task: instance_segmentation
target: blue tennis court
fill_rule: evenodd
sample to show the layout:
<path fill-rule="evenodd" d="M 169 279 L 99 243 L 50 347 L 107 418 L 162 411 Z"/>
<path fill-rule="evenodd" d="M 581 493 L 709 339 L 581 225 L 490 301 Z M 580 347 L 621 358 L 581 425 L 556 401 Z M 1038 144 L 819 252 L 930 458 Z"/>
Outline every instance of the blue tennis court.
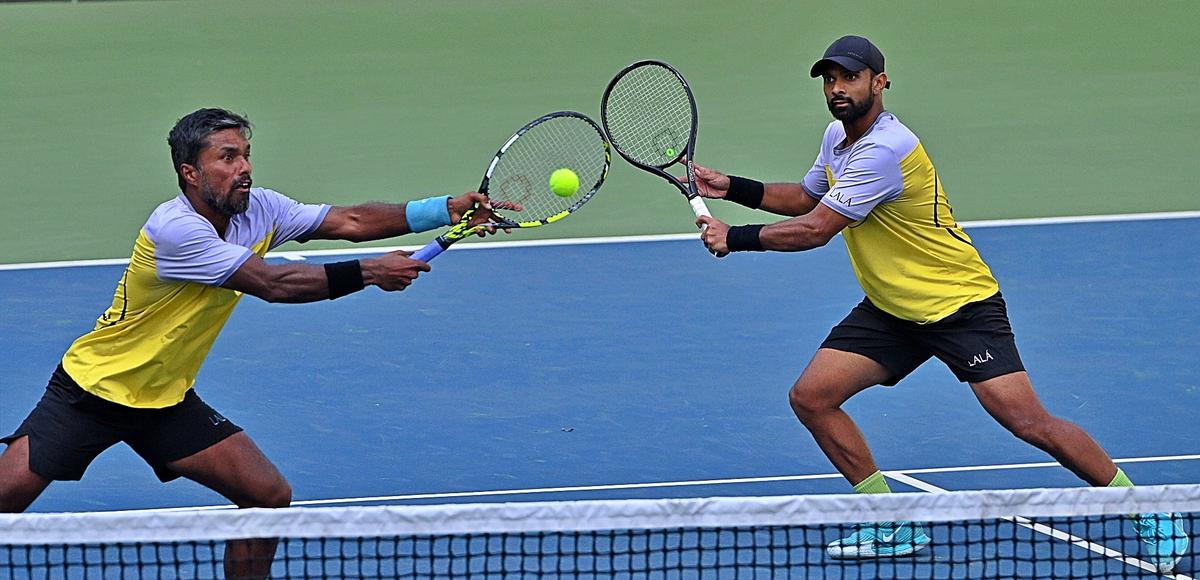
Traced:
<path fill-rule="evenodd" d="M 244 428 L 291 482 L 298 510 L 231 510 L 226 499 L 188 480 L 163 485 L 128 447 L 114 447 L 92 464 L 82 482 L 54 483 L 23 515 L 0 514 L 0 578 L 223 577 L 246 539 L 283 538 L 271 563 L 275 577 L 487 578 L 1150 577 L 1153 560 L 1125 514 L 1185 511 L 1192 538 L 1200 536 L 1200 449 L 1193 443 L 1196 425 L 1200 212 L 1194 131 L 1165 112 L 1189 110 L 1200 3 L 1070 3 L 969 1 L 925 6 L 875 1 L 847 4 L 658 2 L 673 26 L 659 26 L 640 3 L 314 1 L 218 2 L 1 2 L 0 162 L 6 218 L 0 277 L 0 436 L 15 428 L 37 402 L 60 356 L 108 307 L 124 267 L 119 261 L 49 262 L 126 257 L 139 225 L 175 186 L 163 141 L 172 120 L 201 105 L 228 107 L 255 122 L 255 178 L 301 200 L 345 206 L 375 199 L 394 202 L 476 186 L 489 156 L 521 123 L 554 110 L 597 114 L 606 80 L 628 63 L 659 58 L 685 74 L 698 102 L 699 162 L 768 181 L 797 180 L 831 118 L 811 65 L 838 35 L 866 34 L 888 58 L 887 106 L 917 133 L 944 177 L 960 219 L 1032 218 L 965 224 L 1002 286 L 1023 358 L 1048 409 L 1085 427 L 1139 485 L 1114 508 L 1054 522 L 1059 513 L 1025 511 L 1041 494 L 977 521 L 972 501 L 1000 488 L 1013 500 L 1047 487 L 1050 508 L 1113 490 L 1084 490 L 1074 476 L 997 425 L 946 368 L 932 361 L 894 388 L 873 388 L 847 403 L 894 490 L 937 493 L 887 493 L 896 510 L 865 518 L 875 497 L 853 495 L 788 407 L 787 392 L 827 333 L 863 297 L 841 241 L 798 255 L 742 253 L 716 261 L 696 241 L 690 215 L 668 185 L 616 158 L 602 195 L 564 223 L 457 247 L 406 293 L 369 290 L 332 302 L 286 306 L 245 299 L 208 356 L 195 387 L 205 400 Z M 865 522 L 929 522 L 932 548 L 892 562 L 832 560 L 824 546 Z M 444 518 L 412 528 L 342 526 L 363 511 L 406 519 L 428 510 L 493 514 L 504 530 L 467 529 L 447 540 Z M 269 258 L 320 263 L 382 250 L 317 240 Z M 548 529 L 514 516 L 545 501 L 565 525 Z M 732 224 L 765 218 L 735 204 L 712 204 Z M 1199 577 L 1192 543 L 1175 577 Z M 933 506 L 959 499 L 953 530 Z M 54 520 L 63 526 L 36 541 L 25 532 Z M 155 522 L 174 517 L 184 535 L 171 536 Z M 330 518 L 292 529 L 274 519 Z M 642 503 L 647 511 L 596 518 Z M 715 22 L 727 33 L 695 39 Z M 420 244 L 431 232 L 388 243 Z M 825 31 L 797 36 L 797 24 Z"/>
<path fill-rule="evenodd" d="M 281 306 L 245 299 L 213 349 L 196 385 L 203 397 L 249 432 L 291 481 L 298 504 L 417 503 L 832 493 L 848 490 L 787 406 L 785 393 L 825 334 L 861 297 L 840 241 L 808 254 L 739 255 L 716 261 L 691 239 L 491 248 L 451 252 L 406 293 L 370 291 L 331 303 Z M 968 228 L 1000 280 L 1026 364 L 1048 409 L 1087 428 L 1140 485 L 1200 481 L 1194 415 L 1200 388 L 1194 373 L 1200 324 L 1200 261 L 1190 247 L 1200 234 L 1200 218 Z M 953 490 L 1074 486 L 1076 478 L 996 425 L 946 369 L 933 361 L 893 389 L 875 388 L 852 400 L 848 409 L 864 429 L 881 467 L 917 487 Z M 36 402 L 59 356 L 109 302 L 121 265 L 0 271 L 3 299 L 0 428 L 13 429 Z M 224 499 L 186 480 L 162 486 L 133 452 L 119 446 L 102 455 L 80 483 L 55 483 L 31 511 L 84 511 L 222 505 Z"/>

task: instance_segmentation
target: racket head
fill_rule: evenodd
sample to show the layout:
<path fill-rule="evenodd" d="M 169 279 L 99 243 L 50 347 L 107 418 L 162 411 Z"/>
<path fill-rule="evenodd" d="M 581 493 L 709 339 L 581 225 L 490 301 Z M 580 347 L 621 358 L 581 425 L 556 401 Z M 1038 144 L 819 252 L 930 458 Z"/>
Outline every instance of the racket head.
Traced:
<path fill-rule="evenodd" d="M 497 199 L 519 203 L 525 209 L 509 217 L 496 213 L 496 226 L 520 228 L 536 227 L 557 221 L 576 211 L 594 197 L 606 179 L 611 161 L 610 144 L 599 125 L 588 116 L 574 111 L 559 111 L 537 118 L 519 130 L 500 148 L 485 174 L 479 191 Z M 550 176 L 555 171 L 563 168 L 572 170 L 579 179 L 579 188 L 571 196 L 559 196 L 550 189 Z"/>
<path fill-rule="evenodd" d="M 686 80 L 678 70 L 663 61 L 650 59 L 632 63 L 617 73 L 605 89 L 601 104 L 601 117 L 604 130 L 614 149 L 625 159 L 635 166 L 668 177 L 664 169 L 686 157 L 691 160 L 697 134 L 697 109 L 693 94 Z M 689 179 L 692 172 L 689 166 Z"/>
<path fill-rule="evenodd" d="M 594 197 L 605 181 L 611 162 L 611 147 L 600 126 L 586 115 L 573 111 L 559 111 L 539 117 L 518 130 L 502 145 L 488 166 L 478 191 L 492 198 L 522 204 L 523 211 L 506 216 L 494 208 L 492 225 L 504 228 L 526 228 L 542 226 L 560 220 L 576 211 Z M 559 196 L 550 189 L 550 174 L 561 168 L 571 169 L 579 179 L 579 188 L 572 196 Z M 470 209 L 461 221 L 442 236 L 449 244 L 471 235 L 475 228 L 467 225 L 475 209 Z"/>

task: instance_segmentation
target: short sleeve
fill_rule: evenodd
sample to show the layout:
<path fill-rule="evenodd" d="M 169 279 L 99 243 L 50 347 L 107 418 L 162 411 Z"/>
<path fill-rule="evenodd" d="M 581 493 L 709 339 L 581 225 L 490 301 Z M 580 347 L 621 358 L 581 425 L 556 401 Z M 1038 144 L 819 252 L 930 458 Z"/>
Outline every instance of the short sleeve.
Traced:
<path fill-rule="evenodd" d="M 889 147 L 875 143 L 868 143 L 850 152 L 846 166 L 839 179 L 822 199 L 823 203 L 846 217 L 856 220 L 863 220 L 876 205 L 896 199 L 903 192 L 903 180 L 897 156 Z"/>
<path fill-rule="evenodd" d="M 257 192 L 266 212 L 274 226 L 275 233 L 271 241 L 270 250 L 294 239 L 304 241 L 319 227 L 331 206 L 320 204 L 303 204 L 273 190 L 262 189 Z"/>
<path fill-rule="evenodd" d="M 220 238 L 210 224 L 199 216 L 184 216 L 167 221 L 153 231 L 147 230 L 147 235 L 155 247 L 154 252 L 157 276 L 164 281 L 189 282 L 218 286 L 224 283 L 252 254 L 251 249 L 226 242 Z"/>
<path fill-rule="evenodd" d="M 819 198 L 829 191 L 828 177 L 825 168 L 824 160 L 820 154 L 803 179 L 803 185 L 806 191 Z"/>

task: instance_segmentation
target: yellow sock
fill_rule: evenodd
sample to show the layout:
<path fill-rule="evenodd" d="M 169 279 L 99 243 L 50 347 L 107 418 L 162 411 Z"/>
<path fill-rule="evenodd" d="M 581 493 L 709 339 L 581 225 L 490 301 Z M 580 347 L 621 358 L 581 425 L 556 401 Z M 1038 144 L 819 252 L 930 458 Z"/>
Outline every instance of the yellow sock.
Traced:
<path fill-rule="evenodd" d="M 860 493 L 867 494 L 888 493 L 892 492 L 884 476 L 880 471 L 876 471 L 858 484 L 854 485 L 855 492 Z"/>
<path fill-rule="evenodd" d="M 1123 470 L 1118 467 L 1117 471 L 1112 481 L 1106 486 L 1112 488 L 1128 488 L 1135 487 L 1131 480 L 1127 477 Z M 1131 519 L 1137 520 L 1140 515 L 1137 514 L 1125 514 Z"/>
<path fill-rule="evenodd" d="M 1106 487 L 1134 487 L 1134 485 L 1130 479 L 1126 475 L 1122 469 L 1118 468 L 1113 480 Z"/>

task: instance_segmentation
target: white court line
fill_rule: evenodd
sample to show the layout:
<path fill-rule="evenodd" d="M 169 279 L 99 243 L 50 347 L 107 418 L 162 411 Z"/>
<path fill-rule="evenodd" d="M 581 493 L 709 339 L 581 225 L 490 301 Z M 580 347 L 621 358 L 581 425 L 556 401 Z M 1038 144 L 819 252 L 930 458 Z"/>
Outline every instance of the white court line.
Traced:
<path fill-rule="evenodd" d="M 1036 523 L 1029 519 L 1020 516 L 1000 518 L 1020 526 L 1061 541 L 1069 542 L 1077 547 L 1083 548 L 1098 554 L 1144 570 L 1158 574 L 1157 568 L 1149 563 L 1109 548 L 1103 545 L 1093 543 L 1085 539 L 1052 527 Z M 899 471 L 889 471 L 884 474 L 895 480 L 926 492 L 935 493 L 946 493 L 950 491 L 909 476 Z M 1191 577 L 1182 574 L 1168 575 L 1164 577 L 1186 580 L 1192 580 Z"/>
<path fill-rule="evenodd" d="M 494 242 L 475 242 L 454 245 L 448 251 L 554 246 L 660 242 L 698 239 L 698 234 L 664 234 L 629 236 L 613 236 Z M 267 258 L 280 258 L 292 261 L 302 261 L 310 257 L 350 255 L 374 255 L 399 250 L 414 251 L 422 247 L 421 245 L 405 245 L 403 246 L 377 246 L 301 251 L 268 252 Z M 104 259 L 0 264 L 0 271 L 80 267 L 115 265 L 124 265 L 128 263 L 128 258 L 122 259 Z"/>
<path fill-rule="evenodd" d="M 1028 463 L 993 465 L 965 466 L 958 467 L 926 468 L 896 470 L 897 473 L 915 474 L 934 473 L 946 473 L 980 471 L 1053 467 L 1060 467 L 1058 462 L 1039 462 L 1037 463 Z M 1195 460 L 1200 459 L 1200 453 L 1190 455 L 1179 455 L 1114 459 L 1114 463 L 1134 463 Z"/>
<path fill-rule="evenodd" d="M 128 258 L 122 259 L 106 259 L 44 262 L 26 263 L 0 264 L 0 271 L 11 270 L 26 270 L 60 268 L 83 267 L 93 266 L 124 265 L 128 263 Z"/>
<path fill-rule="evenodd" d="M 966 221 L 960 223 L 965 228 L 1009 227 L 1035 225 L 1052 225 L 1086 223 L 1095 223 L 1184 219 L 1200 218 L 1200 211 L 1179 211 L 1175 212 L 1155 212 L 1124 214 L 1116 214 L 1081 216 L 1067 216 L 1036 218 Z"/>
<path fill-rule="evenodd" d="M 828 479 L 841 479 L 841 475 L 837 473 L 700 480 L 593 485 L 458 492 L 442 492 L 434 493 L 307 500 L 295 501 L 292 506 L 308 506 L 388 502 L 416 500 L 479 497 L 549 493 L 563 493 L 628 489 L 640 489 L 797 481 Z M 921 473 L 950 473 L 967 471 L 997 470 L 1046 467 L 1058 467 L 1057 462 L 1038 463 L 1004 464 L 931 468 L 919 468 L 887 471 L 887 475 Z M 151 513 L 234 509 L 235 505 L 212 505 L 205 506 L 124 510 L 112 510 L 118 513 L 134 512 Z M 1200 454 L 1192 455 L 1183 455 L 1113 459 L 1117 463 L 1195 460 L 1200 459 Z"/>
<path fill-rule="evenodd" d="M 1200 218 L 1200 211 L 1169 212 L 1076 216 L 970 221 L 960 222 L 964 228 L 1014 227 L 1019 226 L 1163 220 Z M 697 239 L 698 234 L 692 233 L 625 236 L 613 236 L 494 242 L 476 242 L 451 246 L 451 250 L 460 250 L 578 245 L 661 242 Z M 414 251 L 422 246 L 402 246 L 345 248 L 324 250 L 273 252 L 267 256 L 296 261 L 302 261 L 309 257 L 349 255 L 373 255 L 398 250 Z M 116 265 L 128 264 L 128 258 L 0 264 L 1 271 Z"/>
<path fill-rule="evenodd" d="M 603 484 L 599 485 L 493 490 L 466 492 L 448 492 L 351 498 L 339 498 L 293 501 L 291 506 L 307 506 L 396 501 L 513 495 L 629 489 L 642 489 L 712 485 L 829 479 L 841 478 L 841 474 L 823 474 L 722 479 L 618 484 Z M 237 507 L 232 505 L 168 508 L 158 508 L 135 510 L 117 510 L 121 512 L 166 512 L 223 509 L 231 509 Z"/>

